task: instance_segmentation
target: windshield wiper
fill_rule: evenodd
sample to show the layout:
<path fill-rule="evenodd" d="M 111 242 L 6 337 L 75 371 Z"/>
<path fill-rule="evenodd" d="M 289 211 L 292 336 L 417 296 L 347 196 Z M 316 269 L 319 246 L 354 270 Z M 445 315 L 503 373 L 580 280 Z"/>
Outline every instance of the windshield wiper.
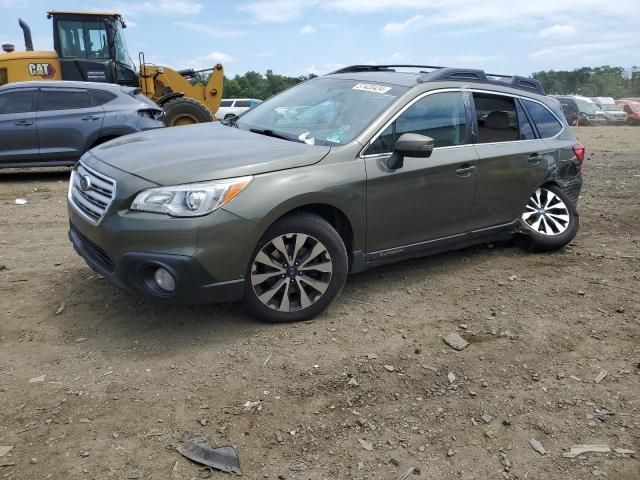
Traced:
<path fill-rule="evenodd" d="M 276 132 L 270 129 L 265 129 L 251 128 L 250 130 L 251 132 L 271 137 L 285 140 L 298 142 L 305 143 L 296 137 L 292 136 L 288 136 L 284 134 Z"/>

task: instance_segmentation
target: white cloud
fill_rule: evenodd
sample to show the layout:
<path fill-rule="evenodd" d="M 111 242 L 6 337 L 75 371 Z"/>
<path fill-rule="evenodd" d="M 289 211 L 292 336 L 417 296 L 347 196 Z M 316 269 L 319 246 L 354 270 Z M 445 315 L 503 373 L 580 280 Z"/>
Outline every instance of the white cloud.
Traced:
<path fill-rule="evenodd" d="M 357 15 L 372 13 L 410 12 L 415 15 L 422 14 L 425 18 L 425 24 L 475 24 L 479 25 L 498 24 L 502 27 L 527 24 L 554 23 L 562 16 L 582 17 L 592 22 L 594 18 L 602 19 L 608 17 L 640 23 L 640 11 L 637 0 L 618 0 L 606 2 L 599 0 L 510 0 L 508 7 L 503 0 L 485 0 L 481 2 L 474 0 L 251 0 L 240 5 L 240 9 L 252 15 L 256 21 L 264 22 L 286 22 L 297 18 L 312 9 L 320 9 Z"/>
<path fill-rule="evenodd" d="M 537 60 L 543 60 L 547 62 L 559 59 L 572 59 L 575 63 L 592 61 L 595 59 L 601 59 L 603 55 L 610 56 L 612 51 L 618 55 L 637 56 L 637 53 L 640 48 L 640 37 L 634 34 L 622 33 L 612 33 L 614 34 L 604 35 L 596 41 L 579 43 L 568 44 L 564 43 L 534 51 L 528 56 L 532 59 Z"/>
<path fill-rule="evenodd" d="M 302 34 L 311 34 L 316 33 L 316 28 L 311 25 L 305 25 L 305 26 L 301 28 L 299 32 Z"/>
<path fill-rule="evenodd" d="M 220 63 L 224 64 L 233 62 L 233 57 L 230 55 L 220 51 L 215 51 L 206 55 L 200 56 L 190 60 L 186 60 L 185 64 L 187 67 L 196 69 L 209 68 L 213 67 L 215 64 Z"/>
<path fill-rule="evenodd" d="M 322 75 L 345 67 L 346 65 L 339 63 L 326 63 L 328 64 L 318 65 L 313 64 L 303 69 L 303 73 L 307 75 L 311 74 L 318 75 Z"/>
<path fill-rule="evenodd" d="M 187 22 L 180 21 L 175 23 L 175 25 L 181 28 L 194 32 L 203 34 L 212 38 L 235 38 L 243 35 L 245 32 L 238 30 L 232 30 L 206 24 Z"/>
<path fill-rule="evenodd" d="M 240 10 L 244 11 L 252 15 L 254 19 L 260 22 L 270 22 L 279 23 L 289 21 L 300 16 L 305 6 L 310 3 L 303 0 L 259 0 L 239 6 Z"/>
<path fill-rule="evenodd" d="M 194 2 L 187 0 L 148 0 L 140 2 L 132 2 L 112 4 L 109 5 L 108 10 L 114 10 L 126 16 L 151 15 L 196 15 L 202 12 L 203 6 L 201 3 Z"/>
<path fill-rule="evenodd" d="M 418 15 L 413 16 L 403 22 L 391 22 L 384 25 L 382 30 L 386 33 L 391 34 L 395 34 L 402 33 L 422 23 L 425 18 L 423 15 L 418 14 Z"/>
<path fill-rule="evenodd" d="M 574 35 L 578 32 L 575 27 L 571 25 L 563 25 L 557 24 L 550 27 L 543 29 L 538 35 L 543 38 L 554 37 L 565 37 Z"/>

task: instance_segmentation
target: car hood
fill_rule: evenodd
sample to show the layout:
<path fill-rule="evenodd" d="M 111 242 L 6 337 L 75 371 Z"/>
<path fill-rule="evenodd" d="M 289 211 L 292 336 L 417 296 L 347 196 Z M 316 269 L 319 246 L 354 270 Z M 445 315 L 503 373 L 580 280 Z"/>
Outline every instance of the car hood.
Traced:
<path fill-rule="evenodd" d="M 329 153 L 331 147 L 310 145 L 266 136 L 218 124 L 206 123 L 190 126 L 166 128 L 124 136 L 101 145 L 91 150 L 91 155 L 114 167 L 160 185 L 180 184 L 258 174 L 310 165 L 318 162 Z"/>

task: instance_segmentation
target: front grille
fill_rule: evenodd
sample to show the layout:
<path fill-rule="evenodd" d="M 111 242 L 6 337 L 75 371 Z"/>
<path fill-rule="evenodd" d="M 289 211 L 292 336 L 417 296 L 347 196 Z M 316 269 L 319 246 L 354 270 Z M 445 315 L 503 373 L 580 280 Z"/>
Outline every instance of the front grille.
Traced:
<path fill-rule="evenodd" d="M 90 256 L 101 266 L 110 273 L 114 272 L 115 267 L 114 263 L 105 251 L 99 247 L 86 237 L 72 224 L 71 228 L 73 232 L 78 238 L 81 241 L 85 251 Z"/>
<path fill-rule="evenodd" d="M 79 213 L 91 223 L 97 225 L 102 220 L 115 196 L 116 188 L 116 181 L 88 167 L 80 162 L 71 174 L 68 198 L 70 203 L 78 213 Z"/>

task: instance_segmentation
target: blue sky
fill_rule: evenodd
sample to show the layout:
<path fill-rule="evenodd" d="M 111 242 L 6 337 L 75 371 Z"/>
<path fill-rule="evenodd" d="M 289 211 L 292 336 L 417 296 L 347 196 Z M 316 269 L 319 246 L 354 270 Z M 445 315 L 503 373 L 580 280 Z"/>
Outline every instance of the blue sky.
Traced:
<path fill-rule="evenodd" d="M 179 68 L 209 66 L 222 61 L 228 74 L 271 70 L 288 75 L 321 74 L 349 64 L 374 63 L 410 63 L 483 68 L 492 73 L 523 74 L 545 69 L 566 69 L 607 64 L 627 67 L 640 66 L 640 0 L 284 0 L 141 0 L 136 2 L 93 0 L 0 0 L 0 43 L 11 42 L 23 49 L 22 35 L 17 23 L 19 16 L 31 25 L 36 49 L 52 49 L 52 26 L 45 13 L 48 9 L 114 10 L 123 14 L 129 26 L 126 31 L 131 56 L 137 60 L 137 51 L 144 50 L 148 61 Z"/>

